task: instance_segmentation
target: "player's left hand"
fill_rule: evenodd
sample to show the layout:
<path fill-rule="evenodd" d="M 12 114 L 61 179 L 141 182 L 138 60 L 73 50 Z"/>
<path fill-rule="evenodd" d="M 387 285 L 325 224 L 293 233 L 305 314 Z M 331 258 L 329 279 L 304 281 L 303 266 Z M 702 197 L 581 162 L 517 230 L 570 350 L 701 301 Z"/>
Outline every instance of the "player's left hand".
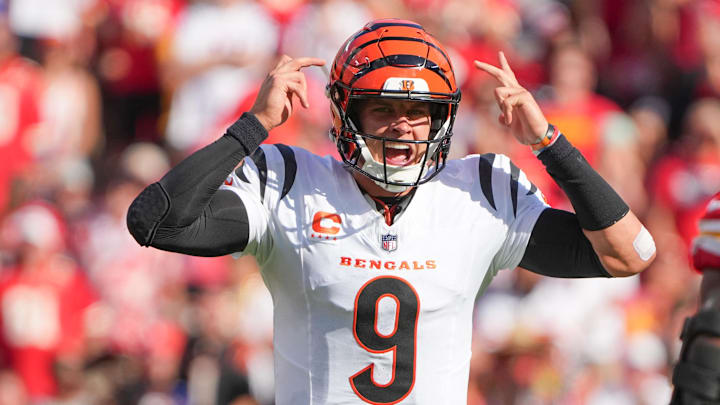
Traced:
<path fill-rule="evenodd" d="M 499 54 L 500 67 L 476 60 L 474 62 L 475 66 L 494 77 L 500 84 L 494 91 L 495 98 L 502 112 L 498 119 L 500 123 L 510 128 L 511 132 L 516 139 L 523 144 L 531 145 L 539 142 L 544 136 L 548 127 L 548 122 L 531 93 L 519 84 L 502 50 Z"/>
<path fill-rule="evenodd" d="M 283 55 L 273 70 L 269 72 L 262 84 L 254 103 L 249 112 L 255 115 L 258 121 L 269 131 L 287 121 L 293 112 L 293 97 L 299 99 L 303 107 L 309 108 L 307 92 L 307 81 L 302 70 L 310 66 L 321 66 L 325 64 L 325 60 L 309 57 L 302 57 L 294 59 L 287 55 Z"/>

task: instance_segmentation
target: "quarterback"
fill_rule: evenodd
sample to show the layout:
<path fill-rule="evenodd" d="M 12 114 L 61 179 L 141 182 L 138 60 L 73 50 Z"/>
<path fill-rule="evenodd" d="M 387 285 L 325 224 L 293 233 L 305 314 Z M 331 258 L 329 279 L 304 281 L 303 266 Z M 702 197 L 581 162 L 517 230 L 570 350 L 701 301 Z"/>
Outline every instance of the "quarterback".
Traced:
<path fill-rule="evenodd" d="M 573 203 L 575 214 L 549 208 L 541 193 L 505 155 L 488 154 L 447 161 L 460 94 L 447 53 L 439 42 L 414 21 L 389 19 L 372 21 L 344 42 L 332 64 L 326 92 L 331 104 L 332 127 L 330 131 L 340 158 L 320 157 L 294 146 L 261 144 L 270 130 L 284 123 L 298 103 L 308 108 L 304 67 L 324 65 L 324 60 L 283 56 L 264 81 L 255 102 L 219 139 L 187 158 L 136 197 L 128 212 L 128 228 L 140 245 L 194 255 L 254 254 L 274 303 L 276 404 L 466 404 L 474 301 L 501 269 L 523 268 L 553 277 L 600 277 L 629 276 L 644 270 L 655 256 L 654 240 L 614 190 L 591 168 L 577 150 L 547 121 L 530 93 L 519 84 L 502 53 L 497 66 L 477 61 L 475 66 L 498 80 L 495 96 L 502 111 L 500 118 L 519 142 L 529 145 Z"/>

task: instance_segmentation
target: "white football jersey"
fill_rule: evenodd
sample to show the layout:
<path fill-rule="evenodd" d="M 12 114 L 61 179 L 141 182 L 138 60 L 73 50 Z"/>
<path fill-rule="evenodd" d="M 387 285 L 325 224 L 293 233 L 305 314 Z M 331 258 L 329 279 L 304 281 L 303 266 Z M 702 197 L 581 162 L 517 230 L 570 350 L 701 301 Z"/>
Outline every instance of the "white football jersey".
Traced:
<path fill-rule="evenodd" d="M 500 269 L 516 267 L 524 254 L 533 226 L 546 205 L 541 194 L 506 156 L 489 154 L 448 161 L 446 168 L 428 183 L 419 186 L 411 202 L 391 227 L 387 225 L 382 214 L 364 197 L 348 169 L 331 157 L 322 158 L 301 149 L 282 145 L 263 145 L 228 178 L 222 188 L 233 190 L 243 201 L 249 218 L 250 235 L 245 254 L 255 255 L 274 302 L 274 340 L 276 404 L 466 404 L 470 360 L 474 301 Z"/>

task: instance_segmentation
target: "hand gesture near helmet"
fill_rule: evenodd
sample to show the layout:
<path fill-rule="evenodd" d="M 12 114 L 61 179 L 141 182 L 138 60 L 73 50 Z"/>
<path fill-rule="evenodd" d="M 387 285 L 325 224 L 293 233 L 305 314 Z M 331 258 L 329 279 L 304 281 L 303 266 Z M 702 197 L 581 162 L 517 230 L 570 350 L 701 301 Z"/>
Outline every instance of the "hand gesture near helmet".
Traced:
<path fill-rule="evenodd" d="M 304 74 L 300 70 L 309 66 L 321 66 L 325 64 L 325 60 L 309 57 L 303 57 L 294 59 L 284 54 L 273 70 L 269 72 L 262 84 L 255 101 L 249 112 L 253 114 L 268 131 L 284 123 L 293 112 L 293 95 L 299 99 L 304 108 L 309 108 L 307 97 L 307 82 Z"/>
<path fill-rule="evenodd" d="M 474 62 L 475 66 L 494 77 L 500 84 L 494 91 L 495 98 L 502 112 L 499 118 L 500 123 L 509 127 L 514 137 L 523 144 L 531 145 L 539 143 L 547 131 L 548 123 L 543 113 L 530 92 L 520 85 L 508 63 L 503 52 L 499 52 L 500 67 L 476 60 Z"/>

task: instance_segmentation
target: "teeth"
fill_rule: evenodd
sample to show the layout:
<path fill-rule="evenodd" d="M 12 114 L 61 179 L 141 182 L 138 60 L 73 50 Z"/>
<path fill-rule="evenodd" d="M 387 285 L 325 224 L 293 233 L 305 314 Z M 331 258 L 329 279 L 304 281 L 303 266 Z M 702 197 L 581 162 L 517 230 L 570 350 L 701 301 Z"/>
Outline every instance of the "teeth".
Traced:
<path fill-rule="evenodd" d="M 386 148 L 391 149 L 403 150 L 407 150 L 411 148 L 407 145 L 394 144 L 392 145 L 387 145 Z"/>

